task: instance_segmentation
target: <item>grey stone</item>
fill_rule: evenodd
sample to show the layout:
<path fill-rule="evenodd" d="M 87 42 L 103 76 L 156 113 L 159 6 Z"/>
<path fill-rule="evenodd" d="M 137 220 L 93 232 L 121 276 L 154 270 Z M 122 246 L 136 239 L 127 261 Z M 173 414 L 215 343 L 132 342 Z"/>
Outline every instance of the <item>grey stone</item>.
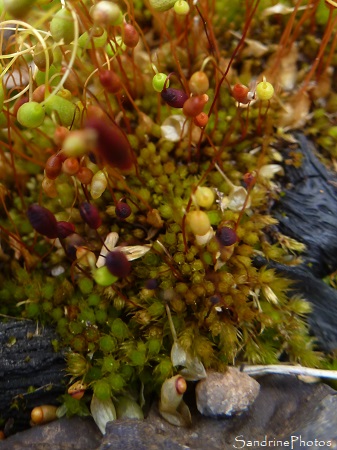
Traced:
<path fill-rule="evenodd" d="M 43 425 L 34 427 L 26 431 L 18 433 L 0 442 L 0 450 L 21 450 L 25 449 L 34 450 L 93 450 L 97 448 L 101 441 L 102 435 L 92 418 L 87 418 L 73 417 L 69 419 L 65 418 Z"/>
<path fill-rule="evenodd" d="M 240 415 L 217 420 L 201 415 L 197 410 L 192 388 L 191 396 L 183 399 L 189 404 L 192 415 L 192 426 L 188 428 L 181 428 L 168 424 L 159 414 L 157 404 L 153 404 L 145 420 L 116 420 L 108 424 L 106 436 L 102 436 L 92 419 L 74 418 L 61 420 L 17 434 L 0 443 L 0 450 L 120 450 L 222 450 L 238 448 L 276 448 L 275 444 L 264 446 L 252 445 L 254 441 L 261 443 L 265 439 L 286 442 L 292 439 L 294 450 L 319 448 L 325 450 L 337 450 L 337 392 L 323 383 L 309 384 L 300 381 L 294 376 L 268 375 L 259 378 L 260 393 L 250 409 Z M 316 439 L 320 446 L 310 445 Z M 283 448 L 292 448 L 283 444 Z M 242 447 L 244 440 L 246 445 Z"/>
<path fill-rule="evenodd" d="M 258 395 L 260 387 L 258 382 L 247 374 L 240 372 L 237 368 L 229 367 L 225 373 L 209 372 L 207 377 L 199 382 L 196 387 L 196 398 L 198 411 L 206 416 L 213 417 L 219 417 L 230 416 L 240 414 L 248 409 L 253 403 Z"/>
<path fill-rule="evenodd" d="M 298 380 L 293 376 L 282 376 L 270 375 L 259 378 L 261 387 L 259 395 L 249 410 L 240 415 L 216 420 L 202 415 L 198 412 L 190 399 L 185 399 L 190 406 L 192 414 L 192 426 L 188 428 L 181 428 L 171 425 L 160 417 L 157 406 L 153 405 L 147 418 L 140 421 L 129 420 L 123 421 L 118 420 L 108 424 L 107 432 L 98 450 L 113 450 L 117 449 L 130 450 L 193 450 L 220 450 L 240 448 L 276 448 L 273 442 L 279 440 L 286 443 L 292 439 L 294 445 L 293 449 L 318 448 L 327 450 L 337 449 L 337 398 L 336 391 L 321 383 L 315 384 L 307 384 Z M 271 441 L 271 445 L 265 446 L 258 445 L 266 438 Z M 316 440 L 321 443 L 319 447 L 310 444 Z M 292 448 L 285 444 L 282 448 Z"/>

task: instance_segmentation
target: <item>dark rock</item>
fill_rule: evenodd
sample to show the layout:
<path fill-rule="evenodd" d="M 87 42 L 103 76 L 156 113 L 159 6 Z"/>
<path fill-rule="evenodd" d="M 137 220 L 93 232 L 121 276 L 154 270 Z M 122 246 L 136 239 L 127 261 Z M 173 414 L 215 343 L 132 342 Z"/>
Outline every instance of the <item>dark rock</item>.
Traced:
<path fill-rule="evenodd" d="M 0 450 L 20 450 L 24 449 L 35 450 L 94 450 L 99 446 L 102 436 L 95 423 L 90 417 L 85 419 L 78 417 L 74 417 L 69 419 L 61 419 L 42 426 L 36 426 L 26 431 L 18 433 L 0 442 Z"/>
<path fill-rule="evenodd" d="M 178 450 L 182 449 L 205 450 L 220 450 L 232 448 L 242 448 L 243 440 L 251 442 L 255 441 L 262 442 L 266 435 L 269 440 L 276 440 L 289 441 L 293 435 L 293 440 L 301 436 L 302 441 L 309 442 L 308 446 L 302 444 L 302 448 L 309 448 L 311 441 L 320 440 L 322 445 L 318 448 L 337 449 L 337 430 L 335 426 L 337 422 L 337 396 L 334 390 L 323 384 L 306 384 L 291 376 L 262 376 L 259 380 L 261 387 L 260 393 L 250 409 L 241 415 L 232 418 L 215 420 L 203 416 L 192 407 L 192 414 L 193 424 L 191 428 L 181 428 L 173 426 L 163 420 L 159 415 L 157 407 L 153 406 L 146 420 L 139 421 L 129 420 L 110 422 L 107 427 L 107 431 L 99 450 L 112 450 L 120 448 L 124 450 Z M 259 446 L 248 443 L 247 447 L 254 448 Z M 294 446 L 300 444 L 299 440 L 294 442 Z M 276 447 L 271 445 L 266 448 Z"/>
<path fill-rule="evenodd" d="M 304 262 L 297 266 L 286 266 L 273 261 L 268 261 L 260 257 L 256 257 L 255 264 L 258 268 L 264 265 L 277 270 L 280 274 L 294 281 L 293 287 L 293 293 L 301 295 L 313 305 L 313 311 L 309 316 L 308 320 L 312 334 L 316 337 L 320 349 L 327 352 L 337 349 L 337 292 L 320 279 L 337 270 L 337 178 L 336 174 L 328 170 L 318 158 L 313 144 L 301 133 L 295 133 L 298 145 L 281 143 L 281 150 L 285 161 L 293 159 L 300 161 L 300 166 L 284 163 L 285 176 L 282 181 L 283 185 L 282 197 L 274 204 L 270 213 L 279 220 L 277 230 L 305 244 L 307 249 L 301 256 Z"/>
<path fill-rule="evenodd" d="M 31 409 L 42 404 L 57 404 L 57 397 L 65 391 L 65 363 L 63 354 L 55 352 L 51 343 L 51 339 L 57 339 L 55 332 L 48 328 L 38 327 L 35 322 L 25 320 L 23 321 L 12 321 L 5 323 L 0 323 L 0 415 L 5 423 L 6 434 L 10 434 L 29 427 Z M 28 393 L 32 389 L 32 386 L 35 391 Z M 13 408 L 14 403 L 17 407 Z"/>
<path fill-rule="evenodd" d="M 226 419 L 212 419 L 201 415 L 190 400 L 193 423 L 191 428 L 182 428 L 171 425 L 160 417 L 156 403 L 153 405 L 147 418 L 143 420 L 118 420 L 108 423 L 106 436 L 102 436 L 92 419 L 75 418 L 63 419 L 19 433 L 0 443 L 0 450 L 17 450 L 21 449 L 38 450 L 136 450 L 220 450 L 236 448 L 244 448 L 243 443 L 249 448 L 263 448 L 260 443 L 267 439 L 273 442 L 264 448 L 275 448 L 275 441 L 292 442 L 295 450 L 320 448 L 321 449 L 337 449 L 337 392 L 325 384 L 307 384 L 292 376 L 269 375 L 258 378 L 261 387 L 259 395 L 249 410 L 241 415 Z M 284 449 L 292 447 L 284 445 Z M 318 444 L 314 446 L 315 439 Z"/>
<path fill-rule="evenodd" d="M 297 133 L 295 136 L 299 143 L 299 147 L 281 148 L 285 160 L 292 158 L 296 153 L 301 162 L 300 168 L 290 164 L 284 166 L 286 177 L 284 181 L 288 181 L 288 187 L 283 190 L 283 194 L 271 213 L 280 221 L 278 227 L 283 234 L 290 236 L 303 243 L 307 246 L 307 250 L 304 254 L 306 268 L 319 279 L 337 270 L 337 177 L 335 173 L 331 172 L 319 161 L 312 143 L 302 134 Z"/>

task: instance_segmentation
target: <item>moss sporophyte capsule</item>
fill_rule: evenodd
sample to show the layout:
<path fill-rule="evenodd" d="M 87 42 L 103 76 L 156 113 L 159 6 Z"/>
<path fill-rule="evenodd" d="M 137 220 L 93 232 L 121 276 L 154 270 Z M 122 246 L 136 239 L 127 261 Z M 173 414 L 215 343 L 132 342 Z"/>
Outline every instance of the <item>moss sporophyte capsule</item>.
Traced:
<path fill-rule="evenodd" d="M 189 97 L 188 96 L 185 92 L 179 89 L 173 88 L 164 88 L 161 92 L 161 96 L 164 101 L 170 106 L 176 108 L 183 108 L 184 104 Z"/>
<path fill-rule="evenodd" d="M 167 77 L 167 75 L 163 73 L 156 73 L 153 78 L 152 81 L 152 85 L 155 91 L 160 92 L 163 90 L 164 86 L 168 87 L 169 85 L 169 81 L 165 84 Z"/>
<path fill-rule="evenodd" d="M 23 104 L 18 110 L 17 115 L 17 119 L 21 125 L 30 128 L 36 128 L 40 126 L 43 122 L 45 117 L 45 108 L 39 103 L 31 101 L 33 102 L 28 102 Z"/>
<path fill-rule="evenodd" d="M 256 93 L 259 99 L 262 100 L 269 100 L 273 97 L 274 93 L 274 89 L 273 85 L 269 82 L 267 82 L 265 78 L 264 78 L 262 82 L 258 83 L 256 87 Z"/>
<path fill-rule="evenodd" d="M 174 4 L 174 10 L 176 13 L 176 14 L 184 16 L 188 14 L 190 10 L 190 7 L 187 1 L 183 0 L 177 0 Z"/>
<path fill-rule="evenodd" d="M 114 275 L 118 277 L 123 277 L 127 276 L 130 272 L 131 268 L 131 264 L 123 252 L 116 250 L 115 251 L 109 252 L 106 257 L 106 266 L 110 272 Z"/>
<path fill-rule="evenodd" d="M 28 218 L 33 228 L 40 233 L 52 239 L 57 237 L 58 233 L 57 228 L 57 221 L 54 215 L 47 209 L 39 205 L 35 204 L 29 207 L 27 213 Z"/>

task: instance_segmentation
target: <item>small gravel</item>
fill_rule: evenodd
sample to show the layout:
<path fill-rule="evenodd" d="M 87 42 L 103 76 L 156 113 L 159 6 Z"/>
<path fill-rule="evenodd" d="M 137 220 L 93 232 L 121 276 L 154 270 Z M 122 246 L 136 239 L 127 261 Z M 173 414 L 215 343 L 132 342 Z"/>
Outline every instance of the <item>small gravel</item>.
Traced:
<path fill-rule="evenodd" d="M 258 382 L 248 375 L 239 371 L 238 369 L 230 367 L 225 373 L 209 372 L 206 378 L 198 383 L 196 387 L 196 393 L 197 407 L 200 413 L 206 416 L 219 418 L 227 416 L 239 415 L 250 407 L 259 394 L 260 386 Z"/>

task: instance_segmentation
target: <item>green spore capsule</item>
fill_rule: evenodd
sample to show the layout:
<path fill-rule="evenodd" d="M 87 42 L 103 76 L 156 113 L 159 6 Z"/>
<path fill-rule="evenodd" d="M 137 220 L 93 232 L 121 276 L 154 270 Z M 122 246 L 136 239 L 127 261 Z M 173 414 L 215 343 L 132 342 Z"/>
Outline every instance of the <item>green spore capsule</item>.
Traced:
<path fill-rule="evenodd" d="M 92 37 L 90 32 L 85 32 L 79 37 L 78 41 L 78 45 L 80 48 L 87 49 L 92 49 L 94 44 L 94 48 L 100 48 L 106 45 L 107 43 L 108 35 L 105 29 L 100 35 Z M 92 43 L 93 40 L 93 45 Z"/>
<path fill-rule="evenodd" d="M 47 67 L 47 59 L 45 50 L 40 42 L 39 41 L 34 50 L 34 53 L 33 60 L 35 64 L 39 69 L 41 71 L 46 71 Z M 53 53 L 51 49 L 51 42 L 47 41 L 46 44 L 49 61 L 48 65 L 50 66 L 53 62 Z"/>
<path fill-rule="evenodd" d="M 152 85 L 154 90 L 158 92 L 160 92 L 163 90 L 167 77 L 167 75 L 163 73 L 156 73 L 153 78 L 152 81 Z M 169 80 L 166 84 L 166 87 L 170 86 L 169 85 Z"/>
<path fill-rule="evenodd" d="M 115 26 L 123 24 L 123 16 L 122 12 L 119 7 L 119 6 L 109 1 L 102 0 L 100 1 L 90 9 L 90 15 L 95 23 L 101 26 L 108 26 L 110 25 Z"/>
<path fill-rule="evenodd" d="M 79 113 L 77 109 L 75 104 L 68 100 L 58 95 L 51 95 L 45 102 L 45 107 L 46 113 L 50 116 L 54 115 L 61 125 L 68 127 L 73 124 L 74 120 L 76 120 Z"/>
<path fill-rule="evenodd" d="M 3 0 L 4 9 L 15 18 L 19 18 L 27 14 L 32 6 L 33 6 L 36 0 Z"/>
<path fill-rule="evenodd" d="M 181 15 L 183 16 L 188 14 L 190 9 L 188 2 L 184 0 L 177 0 L 174 4 L 174 12 L 175 10 L 176 14 Z"/>
<path fill-rule="evenodd" d="M 36 128 L 40 126 L 43 122 L 45 117 L 45 110 L 43 106 L 39 103 L 33 101 L 22 104 L 18 110 L 17 115 L 17 119 L 20 124 L 24 127 L 31 128 Z"/>
<path fill-rule="evenodd" d="M 163 12 L 168 10 L 174 7 L 176 0 L 149 0 L 150 6 L 156 11 Z"/>
<path fill-rule="evenodd" d="M 53 38 L 56 43 L 62 41 L 66 44 L 70 44 L 74 38 L 74 24 L 72 14 L 67 8 L 63 8 L 57 12 L 54 16 L 50 24 L 50 31 Z"/>
<path fill-rule="evenodd" d="M 118 277 L 114 276 L 108 269 L 105 265 L 95 270 L 94 274 L 93 275 L 95 281 L 98 285 L 107 287 L 114 283 L 118 280 Z"/>
<path fill-rule="evenodd" d="M 265 77 L 262 82 L 258 83 L 256 87 L 256 94 L 260 100 L 270 100 L 274 94 L 274 89 L 273 85 L 265 80 Z"/>

